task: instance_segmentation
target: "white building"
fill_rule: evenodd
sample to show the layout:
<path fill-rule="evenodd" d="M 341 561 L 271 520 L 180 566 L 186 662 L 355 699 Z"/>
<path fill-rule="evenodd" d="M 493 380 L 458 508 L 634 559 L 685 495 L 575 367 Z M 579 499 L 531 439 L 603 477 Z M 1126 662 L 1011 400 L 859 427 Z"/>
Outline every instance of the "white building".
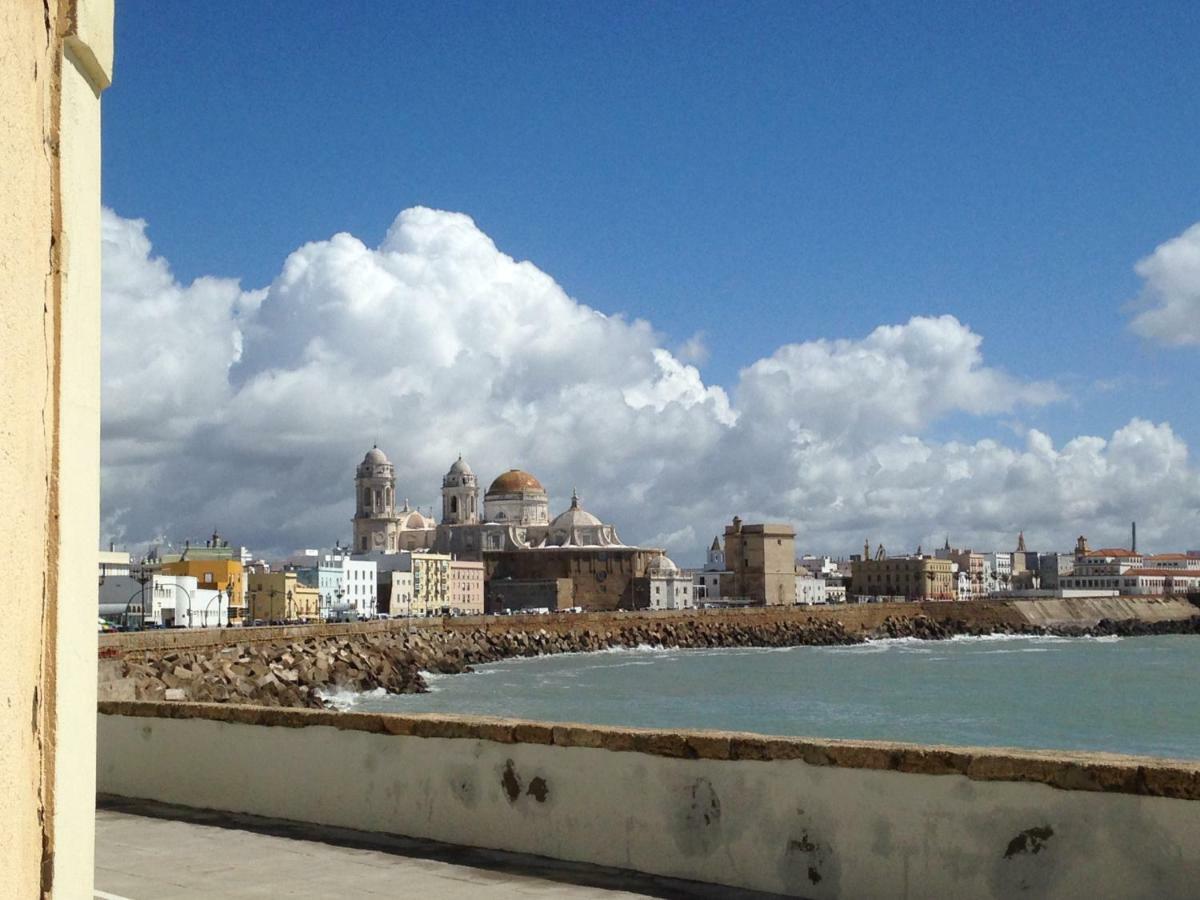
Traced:
<path fill-rule="evenodd" d="M 99 586 L 100 616 L 110 622 L 129 627 L 217 627 L 229 625 L 229 591 L 199 588 L 196 576 L 169 575 L 138 569 L 131 574 L 105 576 Z"/>
<path fill-rule="evenodd" d="M 696 605 L 702 605 L 709 602 L 721 601 L 720 578 L 722 573 L 727 573 L 723 551 L 719 537 L 715 537 L 708 551 L 705 565 L 702 570 L 692 572 L 693 590 L 693 600 Z"/>
<path fill-rule="evenodd" d="M 691 577 L 681 571 L 665 554 L 652 559 L 646 570 L 649 590 L 649 609 L 689 609 L 694 607 L 694 585 Z"/>
<path fill-rule="evenodd" d="M 190 589 L 188 585 L 178 583 L 189 579 L 193 585 L 197 582 L 194 577 L 182 576 L 163 576 L 173 583 L 162 585 L 164 602 L 174 602 L 174 618 L 176 626 L 192 628 L 222 627 L 228 625 L 230 617 L 229 612 L 230 593 L 226 591 L 203 588 Z"/>
<path fill-rule="evenodd" d="M 106 551 L 99 551 L 99 575 L 102 584 L 106 576 L 120 576 L 129 575 L 130 565 L 130 554 L 125 551 L 110 550 Z"/>
<path fill-rule="evenodd" d="M 962 569 L 957 563 L 953 563 L 956 588 L 956 598 L 960 601 L 965 601 L 973 599 L 975 586 L 969 572 Z"/>
<path fill-rule="evenodd" d="M 827 556 L 804 555 L 797 560 L 798 565 L 804 568 L 813 576 L 822 578 L 839 577 L 845 574 L 840 570 L 838 562 Z"/>
<path fill-rule="evenodd" d="M 827 584 L 824 578 L 808 574 L 797 573 L 795 580 L 795 604 L 800 605 L 814 605 L 827 603 Z"/>
<path fill-rule="evenodd" d="M 1008 552 L 993 552 L 983 554 L 984 560 L 984 575 L 986 591 L 990 593 L 1007 590 L 1010 586 L 1012 581 L 1012 554 Z"/>
<path fill-rule="evenodd" d="M 1200 571 L 1200 557 L 1190 555 L 1186 553 L 1166 553 L 1144 557 L 1143 563 L 1145 568 Z"/>
<path fill-rule="evenodd" d="M 373 617 L 378 608 L 377 564 L 375 555 L 351 556 L 346 548 L 336 547 L 331 551 L 304 550 L 295 552 L 286 563 L 296 570 L 300 584 L 318 588 L 321 618 L 344 620 Z"/>

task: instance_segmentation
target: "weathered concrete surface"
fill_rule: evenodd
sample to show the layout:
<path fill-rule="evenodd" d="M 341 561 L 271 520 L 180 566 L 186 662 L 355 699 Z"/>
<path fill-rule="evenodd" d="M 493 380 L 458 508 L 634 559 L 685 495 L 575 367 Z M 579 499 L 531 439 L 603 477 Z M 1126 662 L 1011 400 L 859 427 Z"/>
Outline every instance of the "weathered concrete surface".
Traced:
<path fill-rule="evenodd" d="M 99 790 L 116 795 L 513 851 L 813 898 L 923 896 L 983 897 L 1190 896 L 1200 872 L 1200 764 L 1104 754 L 1036 753 L 867 742 L 791 740 L 739 734 L 653 731 L 459 717 L 399 716 L 188 704 L 105 704 L 100 717 Z M 228 764 L 231 747 L 236 747 L 238 765 Z"/>
<path fill-rule="evenodd" d="M 1094 626 L 1103 620 L 1153 623 L 1186 619 L 1200 612 L 1197 607 L 1183 599 L 1148 597 L 1114 597 L 1093 599 L 1075 598 L 1013 601 L 1016 609 L 1029 624 L 1051 627 L 1069 625 Z"/>
<path fill-rule="evenodd" d="M 405 897 L 526 900 L 530 897 L 609 900 L 650 896 L 683 900 L 767 900 L 771 895 L 544 858 L 357 831 L 102 797 L 97 814 L 96 889 L 112 895 L 145 900 L 164 898 L 171 900 L 235 900 L 283 896 L 357 898 Z M 303 879 L 297 879 L 298 860 L 303 868 Z"/>
<path fill-rule="evenodd" d="M 397 693 L 425 691 L 421 670 L 457 674 L 475 665 L 507 658 L 653 645 L 694 648 L 851 644 L 878 637 L 915 637 L 929 639 L 996 633 L 1025 634 L 1127 634 L 1200 631 L 1200 619 L 1186 618 L 1195 608 L 1183 602 L 1145 600 L 1114 603 L 1110 611 L 1129 617 L 1120 621 L 1100 617 L 1107 610 L 1076 601 L 1051 624 L 1031 623 L 1030 618 L 1049 618 L 1047 611 L 1016 602 L 902 604 L 680 613 L 598 614 L 432 620 L 259 629 L 190 630 L 104 636 L 99 674 L 101 700 L 176 700 L 259 703 L 271 706 L 322 706 L 321 692 L 333 689 L 360 691 L 379 689 Z"/>

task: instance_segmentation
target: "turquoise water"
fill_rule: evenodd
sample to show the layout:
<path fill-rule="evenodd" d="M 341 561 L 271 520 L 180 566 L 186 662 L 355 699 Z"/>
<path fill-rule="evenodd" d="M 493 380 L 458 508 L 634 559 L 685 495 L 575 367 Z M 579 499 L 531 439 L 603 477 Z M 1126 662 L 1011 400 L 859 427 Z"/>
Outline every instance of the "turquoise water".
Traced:
<path fill-rule="evenodd" d="M 785 735 L 1030 748 L 1095 750 L 1200 759 L 1200 638 L 1189 636 L 1126 638 L 992 637 L 930 642 L 902 639 L 844 647 L 701 650 L 641 649 L 511 660 L 483 666 L 469 674 L 429 677 L 431 694 L 398 696 L 362 695 L 341 700 L 352 708 L 365 711 L 470 713 L 545 720 L 682 729 L 722 729 Z"/>

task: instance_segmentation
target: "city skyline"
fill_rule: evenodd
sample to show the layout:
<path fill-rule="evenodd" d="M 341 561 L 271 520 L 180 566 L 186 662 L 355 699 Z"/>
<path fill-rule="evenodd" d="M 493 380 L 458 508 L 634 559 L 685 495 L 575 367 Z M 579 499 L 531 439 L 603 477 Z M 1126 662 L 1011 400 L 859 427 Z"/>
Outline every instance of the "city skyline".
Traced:
<path fill-rule="evenodd" d="M 673 7 L 544 21 L 523 8 L 504 19 L 456 5 L 403 22 L 349 15 L 323 30 L 310 9 L 281 25 L 330 41 L 312 56 L 311 91 L 300 92 L 277 62 L 256 57 L 225 68 L 223 34 L 265 27 L 262 10 L 137 9 L 138 28 L 118 33 L 129 69 L 106 99 L 104 333 L 104 539 L 130 543 L 222 529 L 270 552 L 348 537 L 346 466 L 377 439 L 414 485 L 430 485 L 460 451 L 483 471 L 534 470 L 560 504 L 575 485 L 604 520 L 624 523 L 625 538 L 694 561 L 728 515 L 794 522 L 803 548 L 833 553 L 871 538 L 897 548 L 939 543 L 947 530 L 963 545 L 1006 547 L 1018 530 L 1044 548 L 1084 531 L 1109 544 L 1138 519 L 1146 545 L 1184 549 L 1197 543 L 1200 475 L 1188 452 L 1200 439 L 1200 419 L 1180 400 L 1199 373 L 1200 238 L 1194 172 L 1183 166 L 1194 110 L 1164 87 L 1198 67 L 1179 40 L 1186 8 L 1164 8 L 1135 20 L 1114 8 L 1083 23 L 1066 14 L 865 13 L 831 20 L 817 12 L 760 4 L 757 17 L 710 10 L 690 19 Z M 360 38 L 366 20 L 402 35 L 403 79 L 372 59 L 366 81 L 338 69 L 348 52 L 379 53 Z M 1151 44 L 1163 65 L 1150 72 L 1130 61 Z M 1038 28 L 1076 33 L 1048 49 Z M 1092 154 L 1075 153 L 1070 129 L 1086 133 Z M 472 59 L 440 80 L 436 63 Z M 437 493 L 400 487 L 427 508 Z"/>

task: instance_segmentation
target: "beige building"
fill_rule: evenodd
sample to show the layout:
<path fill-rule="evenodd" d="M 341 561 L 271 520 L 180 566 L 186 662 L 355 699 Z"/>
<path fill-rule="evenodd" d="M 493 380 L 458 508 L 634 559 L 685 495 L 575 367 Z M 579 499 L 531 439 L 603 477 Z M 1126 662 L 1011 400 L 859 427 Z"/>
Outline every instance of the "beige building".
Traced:
<path fill-rule="evenodd" d="M 447 554 L 413 552 L 410 556 L 412 563 L 413 585 L 412 615 L 438 615 L 449 606 L 450 571 L 451 557 Z"/>
<path fill-rule="evenodd" d="M 988 591 L 987 576 L 987 561 L 984 554 L 967 549 L 958 549 L 950 547 L 948 538 L 945 546 L 935 551 L 935 556 L 939 559 L 949 560 L 957 566 L 959 572 L 966 573 L 969 590 L 970 599 L 981 599 L 987 596 Z"/>
<path fill-rule="evenodd" d="M 881 545 L 874 559 L 861 559 L 852 561 L 852 577 L 848 593 L 852 599 L 871 597 L 901 598 L 914 601 L 937 600 L 953 601 L 957 598 L 956 565 L 951 560 L 922 555 L 887 557 Z"/>
<path fill-rule="evenodd" d="M 752 605 L 792 605 L 795 601 L 795 531 L 789 524 L 743 524 L 739 517 L 734 517 L 731 525 L 726 526 L 724 536 L 724 563 L 726 571 L 721 574 L 721 600 L 733 602 L 746 602 Z"/>
<path fill-rule="evenodd" d="M 52 3 L 6 0 L 0 7 L 0 332 L 4 338 L 0 362 L 0 509 L 4 509 L 0 538 L 13 565 L 6 588 L 27 614 L 9 616 L 5 622 L 0 714 L 0 819 L 5 825 L 0 845 L 0 883 L 4 897 L 92 897 L 94 828 L 99 511 L 100 405 L 100 95 L 109 85 L 112 71 L 113 9 L 111 0 L 64 0 Z"/>
<path fill-rule="evenodd" d="M 485 582 L 484 575 L 484 563 L 476 561 L 451 560 L 449 568 L 449 613 L 455 615 L 480 615 L 484 613 Z"/>
<path fill-rule="evenodd" d="M 253 572 L 248 575 L 246 593 L 250 619 L 254 621 L 270 622 L 275 621 L 320 621 L 320 593 L 317 587 L 299 583 L 296 571 L 285 570 L 277 572 Z"/>

